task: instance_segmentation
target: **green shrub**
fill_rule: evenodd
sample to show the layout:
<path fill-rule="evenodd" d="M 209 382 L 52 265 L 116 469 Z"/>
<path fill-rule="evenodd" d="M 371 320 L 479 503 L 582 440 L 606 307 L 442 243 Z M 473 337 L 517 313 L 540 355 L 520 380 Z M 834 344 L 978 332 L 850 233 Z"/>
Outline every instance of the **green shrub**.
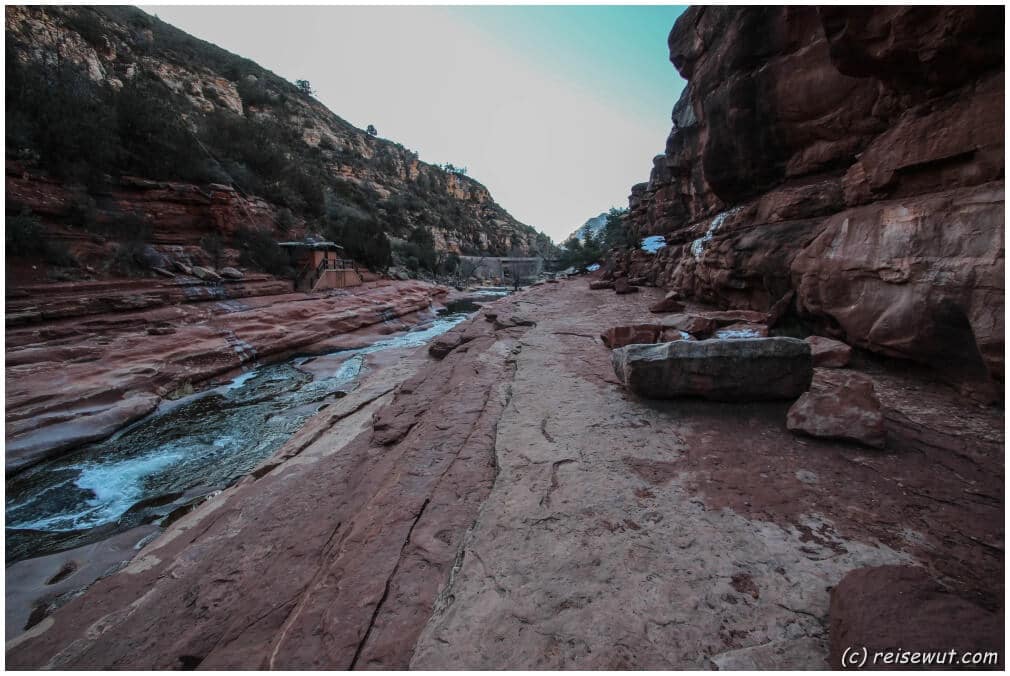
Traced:
<path fill-rule="evenodd" d="M 38 258 L 53 266 L 64 267 L 75 267 L 79 263 L 63 242 L 49 239 L 43 227 L 27 207 L 15 216 L 8 215 L 5 219 L 5 257 L 26 258 Z"/>
<path fill-rule="evenodd" d="M 63 61 L 58 65 L 22 64 L 8 36 L 6 48 L 5 90 L 8 115 L 7 130 L 8 148 L 29 147 L 37 153 L 41 164 L 57 176 L 89 184 L 101 181 L 101 174 L 113 166 L 119 142 L 116 134 L 115 111 L 104 91 L 76 65 Z"/>
<path fill-rule="evenodd" d="M 434 246 L 434 239 L 430 231 L 424 227 L 417 227 L 411 233 L 408 239 L 408 245 L 412 245 L 410 255 L 418 260 L 419 266 L 431 272 L 435 272 L 438 256 Z"/>
<path fill-rule="evenodd" d="M 276 224 L 279 231 L 283 233 L 288 233 L 295 223 L 295 218 L 291 210 L 287 208 L 282 208 L 278 213 L 276 220 Z"/>
<path fill-rule="evenodd" d="M 385 270 L 392 262 L 392 251 L 389 239 L 384 230 L 370 216 L 352 207 L 334 206 L 328 214 L 324 228 L 325 237 L 344 247 L 348 256 L 374 271 Z"/>
<path fill-rule="evenodd" d="M 236 89 L 240 97 L 245 108 L 252 106 L 260 107 L 274 103 L 275 97 L 270 94 L 263 80 L 244 77 L 240 77 L 237 81 Z"/>
<path fill-rule="evenodd" d="M 235 232 L 235 242 L 240 251 L 240 263 L 245 266 L 260 270 L 277 276 L 288 277 L 293 275 L 287 254 L 268 232 L 249 228 L 241 228 Z"/>
<path fill-rule="evenodd" d="M 200 243 L 201 248 L 207 253 L 211 260 L 214 267 L 219 266 L 223 256 L 224 248 L 222 241 L 216 234 L 210 234 L 201 238 Z"/>
<path fill-rule="evenodd" d="M 109 264 L 109 269 L 124 276 L 137 276 L 146 273 L 146 266 L 141 262 L 146 243 L 141 240 L 128 240 L 119 244 Z"/>

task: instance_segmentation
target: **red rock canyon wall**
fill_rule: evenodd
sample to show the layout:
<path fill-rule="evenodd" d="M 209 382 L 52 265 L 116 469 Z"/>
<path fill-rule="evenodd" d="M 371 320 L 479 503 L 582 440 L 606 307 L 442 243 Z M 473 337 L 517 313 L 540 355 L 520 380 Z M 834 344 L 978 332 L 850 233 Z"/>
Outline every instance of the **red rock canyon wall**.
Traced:
<path fill-rule="evenodd" d="M 629 223 L 638 236 L 664 234 L 669 245 L 655 255 L 635 251 L 618 259 L 617 271 L 725 307 L 766 310 L 781 300 L 819 331 L 872 351 L 926 363 L 992 394 L 994 382 L 1003 380 L 1004 270 L 1003 19 L 997 8 L 963 7 L 814 8 L 810 7 L 692 7 L 678 20 L 669 37 L 670 59 L 688 83 L 673 110 L 673 126 L 664 154 L 655 158 L 649 182 L 632 187 Z"/>

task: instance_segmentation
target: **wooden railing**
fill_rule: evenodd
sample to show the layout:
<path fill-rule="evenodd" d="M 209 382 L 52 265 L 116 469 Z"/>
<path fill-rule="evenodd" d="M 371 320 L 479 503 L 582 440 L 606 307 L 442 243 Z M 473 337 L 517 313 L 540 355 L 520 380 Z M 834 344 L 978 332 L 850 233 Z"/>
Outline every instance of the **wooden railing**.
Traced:
<path fill-rule="evenodd" d="M 311 263 L 307 264 L 299 274 L 299 284 L 301 288 L 307 291 L 311 291 L 315 285 L 325 272 L 331 270 L 337 271 L 340 270 L 356 269 L 353 260 L 349 259 L 325 258 L 319 262 L 315 269 L 310 272 Z"/>

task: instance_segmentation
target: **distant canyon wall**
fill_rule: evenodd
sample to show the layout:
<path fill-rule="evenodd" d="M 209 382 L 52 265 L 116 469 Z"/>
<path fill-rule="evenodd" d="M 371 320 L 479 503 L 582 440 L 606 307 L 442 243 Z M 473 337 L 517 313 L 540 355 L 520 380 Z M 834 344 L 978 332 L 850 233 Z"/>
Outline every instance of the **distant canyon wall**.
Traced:
<path fill-rule="evenodd" d="M 638 236 L 664 235 L 669 245 L 655 255 L 635 251 L 617 260 L 618 271 L 723 307 L 790 309 L 821 332 L 873 351 L 954 370 L 965 381 L 1003 381 L 1004 317 L 1004 22 L 1001 8 L 966 7 L 692 7 L 678 20 L 669 37 L 670 59 L 688 84 L 673 110 L 673 126 L 664 154 L 654 158 L 650 180 L 631 189 L 629 225 Z"/>
<path fill-rule="evenodd" d="M 132 171 L 116 171 L 130 153 L 115 148 L 116 159 L 102 163 L 95 157 L 82 157 L 76 172 L 90 176 L 86 181 L 54 176 L 50 168 L 57 163 L 37 137 L 19 85 L 8 86 L 8 140 L 5 184 L 9 215 L 27 207 L 40 218 L 50 237 L 70 243 L 74 253 L 88 253 L 86 220 L 103 224 L 135 218 L 149 228 L 153 244 L 198 245 L 202 236 L 229 237 L 239 228 L 267 229 L 280 239 L 323 230 L 328 217 L 363 222 L 369 230 L 381 229 L 392 238 L 407 238 L 415 228 L 428 229 L 439 251 L 491 255 L 540 255 L 555 250 L 548 237 L 512 217 L 481 183 L 459 172 L 421 161 L 415 151 L 350 125 L 303 90 L 249 61 L 195 38 L 133 7 L 47 7 L 9 6 L 5 8 L 8 71 L 30 84 L 29 74 L 42 71 L 47 78 L 65 77 L 71 84 L 59 84 L 63 101 L 76 101 L 71 90 L 93 88 L 103 107 L 115 110 L 131 87 L 142 82 L 167 112 L 165 122 L 181 122 L 186 131 L 173 136 L 163 128 L 151 131 L 150 146 L 133 149 Z M 216 179 L 198 181 L 162 166 L 164 149 L 176 150 L 184 141 L 195 164 L 205 163 Z M 211 153 L 207 146 L 234 132 L 235 137 Z M 305 181 L 283 183 L 293 171 L 305 173 Z M 277 147 L 276 158 L 249 146 Z M 115 128 L 95 130 L 118 142 Z M 236 129 L 262 134 L 249 142 Z M 206 124 L 226 134 L 199 134 Z M 60 68 L 82 74 L 78 80 L 65 76 Z M 283 171 L 271 167 L 279 162 L 288 164 Z M 312 200 L 326 203 L 313 209 Z"/>

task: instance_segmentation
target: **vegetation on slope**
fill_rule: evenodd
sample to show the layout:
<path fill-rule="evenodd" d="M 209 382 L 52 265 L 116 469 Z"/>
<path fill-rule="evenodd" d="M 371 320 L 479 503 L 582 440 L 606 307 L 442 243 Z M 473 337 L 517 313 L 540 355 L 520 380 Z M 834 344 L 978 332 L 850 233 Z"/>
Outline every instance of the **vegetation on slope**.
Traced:
<path fill-rule="evenodd" d="M 580 270 L 594 263 L 600 262 L 610 249 L 636 246 L 634 239 L 630 234 L 627 227 L 627 209 L 611 208 L 607 214 L 606 223 L 597 235 L 590 229 L 586 229 L 582 238 L 578 237 L 581 230 L 574 232 L 563 245 L 559 259 L 561 268 L 573 267 Z"/>
<path fill-rule="evenodd" d="M 251 62 L 191 36 L 133 7 L 85 7 L 7 8 L 6 41 L 7 157 L 40 169 L 68 183 L 81 184 L 91 193 L 101 191 L 123 174 L 158 180 L 229 184 L 244 194 L 260 196 L 279 208 L 278 233 L 294 222 L 343 242 L 355 258 L 377 269 L 388 265 L 392 256 L 391 238 L 426 246 L 425 231 L 433 249 L 504 255 L 518 249 L 549 254 L 554 249 L 548 237 L 516 221 L 492 200 L 484 187 L 457 169 L 448 170 L 418 161 L 416 153 L 346 123 L 312 98 L 309 83 L 292 84 Z M 417 264 L 431 263 L 424 250 Z"/>

